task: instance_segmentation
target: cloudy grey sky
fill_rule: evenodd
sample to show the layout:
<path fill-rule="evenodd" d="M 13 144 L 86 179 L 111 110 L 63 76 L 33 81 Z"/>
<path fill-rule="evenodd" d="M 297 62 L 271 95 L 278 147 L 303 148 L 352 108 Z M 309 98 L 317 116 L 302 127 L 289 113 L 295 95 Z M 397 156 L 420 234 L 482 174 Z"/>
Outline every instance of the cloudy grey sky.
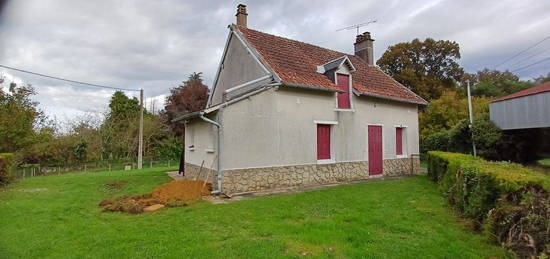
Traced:
<path fill-rule="evenodd" d="M 236 5 L 242 2 L 248 5 L 248 24 L 250 28 L 349 53 L 353 50 L 355 30 L 336 32 L 339 28 L 371 20 L 379 21 L 363 29 L 371 31 L 375 40 L 375 58 L 379 58 L 388 46 L 417 38 L 423 39 L 427 37 L 455 41 L 460 44 L 462 57 L 460 62 L 469 73 L 487 67 L 491 68 L 507 58 L 550 35 L 550 0 L 519 1 L 515 0 L 467 1 L 443 0 L 408 1 L 390 0 L 349 0 L 339 6 L 333 1 L 231 1 L 208 0 L 194 1 L 159 0 L 99 0 L 95 1 L 83 0 L 0 0 L 5 3 L 0 14 L 0 64 L 83 81 L 127 88 L 143 88 L 148 98 L 162 99 L 164 95 L 192 72 L 203 72 L 207 85 L 211 84 L 220 58 L 228 31 L 227 25 L 235 22 Z M 13 79 L 33 84 L 38 92 L 36 99 L 47 114 L 63 119 L 85 112 L 101 112 L 105 110 L 111 91 L 89 88 L 0 69 L 8 82 Z M 514 70 L 550 56 L 550 39 L 515 59 L 498 68 Z M 522 77 L 527 79 L 550 73 L 550 61 L 516 72 Z"/>

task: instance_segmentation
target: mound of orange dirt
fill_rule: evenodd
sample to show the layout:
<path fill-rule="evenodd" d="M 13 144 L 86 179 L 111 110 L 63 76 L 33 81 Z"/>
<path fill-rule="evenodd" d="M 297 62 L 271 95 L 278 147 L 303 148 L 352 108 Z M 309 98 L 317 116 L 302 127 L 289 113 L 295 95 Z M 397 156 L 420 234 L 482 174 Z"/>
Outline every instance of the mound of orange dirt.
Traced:
<path fill-rule="evenodd" d="M 152 193 L 152 197 L 165 203 L 174 200 L 196 200 L 200 199 L 204 196 L 209 195 L 211 186 L 210 184 L 206 184 L 202 181 L 182 180 L 177 180 L 162 185 L 158 187 Z"/>
<path fill-rule="evenodd" d="M 141 195 L 117 197 L 102 201 L 99 205 L 102 207 L 104 211 L 120 211 L 134 214 L 149 211 L 145 208 L 155 205 L 164 205 L 168 207 L 186 206 L 210 194 L 211 188 L 211 184 L 205 183 L 203 181 L 181 180 L 174 180 L 174 181 L 161 185 L 155 189 L 152 193 L 143 194 Z"/>

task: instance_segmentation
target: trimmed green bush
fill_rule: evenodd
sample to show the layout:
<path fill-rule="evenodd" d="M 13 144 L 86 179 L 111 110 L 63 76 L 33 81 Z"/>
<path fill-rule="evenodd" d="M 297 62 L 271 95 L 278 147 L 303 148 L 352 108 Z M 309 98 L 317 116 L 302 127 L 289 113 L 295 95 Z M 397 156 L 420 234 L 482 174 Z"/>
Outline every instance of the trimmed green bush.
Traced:
<path fill-rule="evenodd" d="M 0 153 L 0 186 L 5 185 L 12 179 L 12 173 L 15 168 L 15 162 L 14 155 L 11 153 Z"/>
<path fill-rule="evenodd" d="M 483 228 L 490 239 L 510 249 L 519 257 L 525 258 L 550 253 L 548 228 L 550 230 L 550 177 L 541 173 L 530 170 L 520 165 L 506 162 L 489 162 L 482 159 L 463 154 L 435 151 L 429 151 L 428 156 L 428 175 L 431 180 L 439 183 L 441 189 L 445 194 L 450 204 L 466 217 L 474 220 L 479 228 Z"/>
<path fill-rule="evenodd" d="M 447 151 L 450 150 L 450 138 L 451 138 L 449 130 L 442 130 L 426 137 L 421 146 L 422 152 L 425 153 L 428 151 L 433 150 Z"/>

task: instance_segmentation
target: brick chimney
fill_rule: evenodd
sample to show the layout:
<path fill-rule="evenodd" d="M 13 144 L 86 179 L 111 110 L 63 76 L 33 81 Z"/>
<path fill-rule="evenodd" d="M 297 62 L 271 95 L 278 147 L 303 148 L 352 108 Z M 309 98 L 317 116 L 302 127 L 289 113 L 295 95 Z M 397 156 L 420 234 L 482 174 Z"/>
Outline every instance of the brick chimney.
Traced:
<path fill-rule="evenodd" d="M 237 7 L 237 11 L 236 15 L 237 25 L 245 27 L 247 27 L 247 16 L 246 5 L 242 4 L 239 4 Z"/>
<path fill-rule="evenodd" d="M 354 45 L 354 49 L 355 55 L 363 60 L 368 64 L 370 65 L 374 65 L 373 52 L 373 45 L 374 39 L 371 38 L 370 32 L 364 32 L 363 34 L 357 35 L 355 44 Z"/>

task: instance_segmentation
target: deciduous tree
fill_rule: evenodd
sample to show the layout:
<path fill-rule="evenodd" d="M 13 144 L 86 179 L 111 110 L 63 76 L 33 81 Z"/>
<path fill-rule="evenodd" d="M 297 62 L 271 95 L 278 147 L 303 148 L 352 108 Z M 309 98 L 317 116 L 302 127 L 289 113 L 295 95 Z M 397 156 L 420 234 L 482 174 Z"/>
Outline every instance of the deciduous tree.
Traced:
<path fill-rule="evenodd" d="M 533 83 L 528 81 L 521 81 L 519 77 L 511 72 L 507 71 L 492 70 L 486 68 L 474 74 L 465 74 L 461 82 L 462 89 L 465 95 L 466 80 L 469 80 L 472 90 L 472 95 L 477 96 L 498 97 L 511 94 L 533 86 Z"/>
<path fill-rule="evenodd" d="M 399 43 L 389 47 L 383 55 L 376 63 L 382 70 L 390 75 L 399 82 L 408 87 L 416 93 L 428 100 L 436 99 L 442 94 L 445 89 L 454 89 L 461 78 L 464 72 L 460 65 L 456 62 L 460 59 L 460 51 L 458 43 L 444 40 L 436 40 L 428 38 L 423 41 L 416 39 L 410 42 Z"/>
<path fill-rule="evenodd" d="M 182 82 L 182 84 L 177 87 L 171 89 L 171 94 L 166 99 L 165 114 L 164 114 L 168 124 L 172 125 L 172 129 L 176 135 L 181 136 L 182 134 L 182 129 L 181 125 L 175 125 L 170 121 L 187 113 L 205 109 L 208 99 L 209 89 L 203 82 L 202 73 L 192 73 L 187 80 Z"/>
<path fill-rule="evenodd" d="M 30 85 L 25 85 L 19 86 L 12 82 L 6 92 L 0 88 L 0 152 L 13 152 L 32 145 L 35 141 L 36 134 L 35 129 L 39 127 L 45 120 L 44 113 L 37 108 L 38 103 L 31 100 L 31 98 L 35 93 L 34 88 Z"/>

